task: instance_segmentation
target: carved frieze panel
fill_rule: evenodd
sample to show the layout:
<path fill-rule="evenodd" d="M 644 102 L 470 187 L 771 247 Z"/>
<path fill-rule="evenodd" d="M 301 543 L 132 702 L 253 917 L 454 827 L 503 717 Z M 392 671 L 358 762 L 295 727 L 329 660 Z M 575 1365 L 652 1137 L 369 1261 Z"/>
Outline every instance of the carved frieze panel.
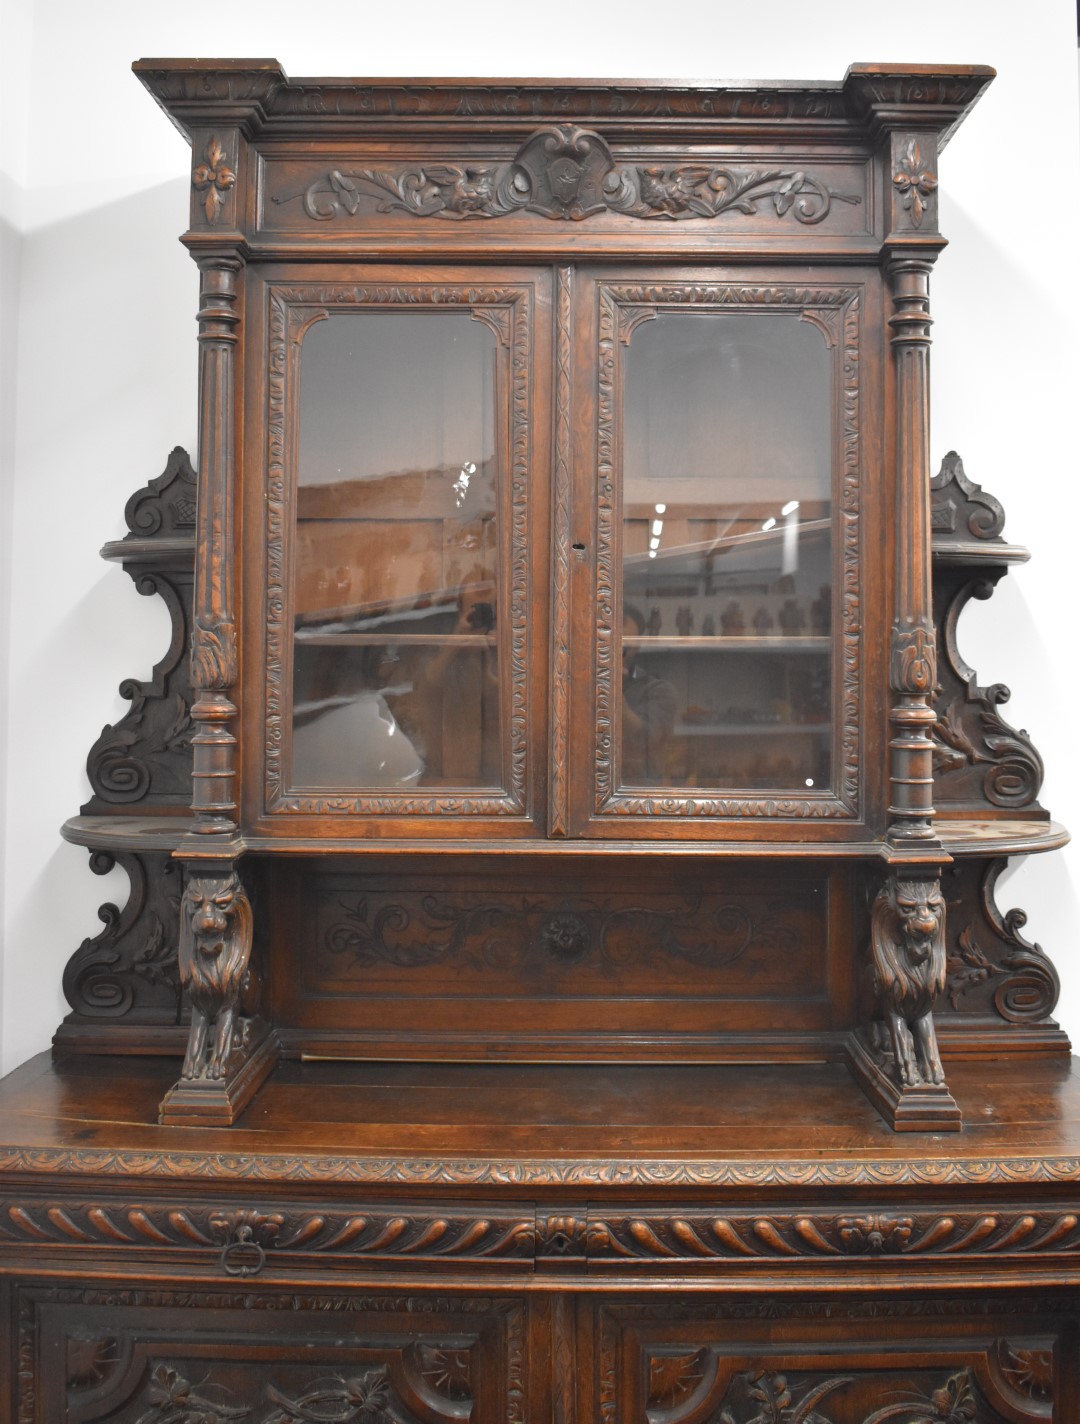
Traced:
<path fill-rule="evenodd" d="M 695 162 L 651 156 L 647 163 L 618 162 L 605 139 L 596 131 L 560 122 L 532 132 L 509 162 L 476 158 L 454 162 L 417 162 L 389 167 L 354 163 L 321 169 L 271 171 L 267 224 L 276 227 L 274 208 L 294 208 L 309 222 L 343 222 L 351 226 L 368 225 L 373 217 L 398 214 L 459 222 L 503 218 L 516 213 L 536 213 L 547 219 L 579 222 L 602 214 L 671 221 L 721 218 L 750 219 L 754 231 L 773 228 L 786 220 L 805 227 L 825 223 L 837 206 L 859 207 L 863 201 L 861 172 L 828 165 L 820 172 L 783 160 L 772 164 L 720 163 L 704 158 Z"/>
<path fill-rule="evenodd" d="M 825 882 L 811 874 L 785 876 L 782 885 L 767 876 L 713 874 L 707 887 L 670 875 L 666 884 L 641 884 L 630 898 L 599 877 L 568 873 L 557 893 L 540 872 L 469 888 L 452 876 L 300 872 L 298 930 L 283 937 L 280 951 L 290 963 L 285 978 L 303 985 L 274 1009 L 277 1023 L 319 1028 L 328 1013 L 337 1032 L 380 1033 L 415 1020 L 417 1003 L 427 1002 L 437 1033 L 577 1034 L 588 1003 L 604 996 L 606 1032 L 646 1031 L 669 1038 L 727 1028 L 741 1030 L 825 1024 L 829 977 Z"/>

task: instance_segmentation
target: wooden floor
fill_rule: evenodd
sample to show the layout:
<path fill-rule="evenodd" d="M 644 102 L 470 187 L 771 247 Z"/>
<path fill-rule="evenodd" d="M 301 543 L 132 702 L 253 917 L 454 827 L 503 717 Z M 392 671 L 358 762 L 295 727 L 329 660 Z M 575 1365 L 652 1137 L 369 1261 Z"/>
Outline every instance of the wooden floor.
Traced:
<path fill-rule="evenodd" d="M 294 1179 L 301 1170 L 324 1179 L 387 1180 L 491 1181 L 537 1185 L 559 1182 L 647 1185 L 677 1180 L 736 1184 L 843 1179 L 844 1173 L 872 1172 L 875 1180 L 971 1179 L 1080 1181 L 1080 1078 L 1070 1060 L 950 1064 L 948 1080 L 965 1118 L 959 1134 L 896 1134 L 885 1127 L 842 1065 L 764 1067 L 351 1063 L 282 1063 L 234 1128 L 161 1128 L 156 1123 L 157 1103 L 176 1075 L 176 1060 L 83 1057 L 55 1063 L 42 1054 L 0 1083 L 0 1169 L 143 1173 L 150 1175 L 244 1175 L 245 1170 L 263 1179 Z"/>

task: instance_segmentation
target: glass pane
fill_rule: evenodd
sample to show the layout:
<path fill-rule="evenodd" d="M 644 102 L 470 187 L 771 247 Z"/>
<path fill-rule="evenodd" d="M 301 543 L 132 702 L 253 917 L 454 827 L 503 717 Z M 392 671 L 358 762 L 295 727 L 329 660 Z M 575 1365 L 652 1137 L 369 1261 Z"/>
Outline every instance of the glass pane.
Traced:
<path fill-rule="evenodd" d="M 794 314 L 696 312 L 661 313 L 636 327 L 625 360 L 622 649 L 623 695 L 620 783 L 626 786 L 716 789 L 828 790 L 831 786 L 832 548 L 831 512 L 832 362 L 820 331 Z"/>
<path fill-rule="evenodd" d="M 463 312 L 352 312 L 338 312 L 308 329 L 302 350 L 294 586 L 295 624 L 292 781 L 295 786 L 348 788 L 499 787 L 503 732 L 497 685 L 499 627 L 496 436 L 497 345 L 492 329 Z"/>

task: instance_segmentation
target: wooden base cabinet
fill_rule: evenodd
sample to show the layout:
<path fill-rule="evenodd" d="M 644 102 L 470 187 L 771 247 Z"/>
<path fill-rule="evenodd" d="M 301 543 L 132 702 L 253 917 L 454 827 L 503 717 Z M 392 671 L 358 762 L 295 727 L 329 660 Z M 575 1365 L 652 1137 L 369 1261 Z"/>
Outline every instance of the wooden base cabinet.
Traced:
<path fill-rule="evenodd" d="M 1041 757 L 958 650 L 957 620 L 1028 553 L 1003 538 L 1004 512 L 950 451 L 932 476 L 928 428 L 931 271 L 938 256 L 938 157 L 994 74 L 988 67 L 854 65 L 841 82 L 724 88 L 708 83 L 289 79 L 273 60 L 146 60 L 134 70 L 192 146 L 188 247 L 198 268 L 199 447 L 175 451 L 127 504 L 127 535 L 102 551 L 169 608 L 171 642 L 149 677 L 124 682 L 131 707 L 90 749 L 91 800 L 62 829 L 102 873 L 119 864 L 131 888 L 69 960 L 55 1049 L 0 1084 L 0 1424 L 1012 1424 L 1080 1422 L 1080 1101 L 1050 959 L 994 895 L 1007 860 L 1066 843 L 1040 801 Z"/>

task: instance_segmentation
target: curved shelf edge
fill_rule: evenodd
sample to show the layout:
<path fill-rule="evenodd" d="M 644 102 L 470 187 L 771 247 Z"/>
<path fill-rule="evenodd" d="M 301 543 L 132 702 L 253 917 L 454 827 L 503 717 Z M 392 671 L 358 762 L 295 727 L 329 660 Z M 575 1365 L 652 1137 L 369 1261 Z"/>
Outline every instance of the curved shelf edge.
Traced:
<path fill-rule="evenodd" d="M 194 823 L 191 816 L 162 816 L 80 815 L 68 819 L 60 829 L 64 841 L 91 849 L 174 850 L 179 846 Z"/>
<path fill-rule="evenodd" d="M 946 850 L 954 857 L 1023 855 L 1060 849 L 1069 843 L 1071 837 L 1066 828 L 1059 823 L 1045 820 L 1005 820 L 981 819 L 949 820 L 942 818 L 936 821 L 936 830 Z"/>
<path fill-rule="evenodd" d="M 326 853 L 375 855 L 406 850 L 415 855 L 544 855 L 600 857 L 656 854 L 658 841 L 551 840 L 531 838 L 426 839 L 398 840 L 376 838 L 358 833 L 355 838 L 245 836 L 244 847 L 248 852 L 305 855 Z M 936 828 L 944 849 L 953 857 L 1022 855 L 1059 849 L 1070 841 L 1069 832 L 1057 822 L 1028 820 L 940 820 Z M 60 830 L 66 842 L 94 849 L 176 850 L 194 824 L 190 816 L 121 816 L 72 816 Z M 884 853 L 884 844 L 876 840 L 809 842 L 805 839 L 767 842 L 701 841 L 663 841 L 662 848 L 670 855 L 725 858 L 751 857 L 828 859 L 875 858 Z"/>

